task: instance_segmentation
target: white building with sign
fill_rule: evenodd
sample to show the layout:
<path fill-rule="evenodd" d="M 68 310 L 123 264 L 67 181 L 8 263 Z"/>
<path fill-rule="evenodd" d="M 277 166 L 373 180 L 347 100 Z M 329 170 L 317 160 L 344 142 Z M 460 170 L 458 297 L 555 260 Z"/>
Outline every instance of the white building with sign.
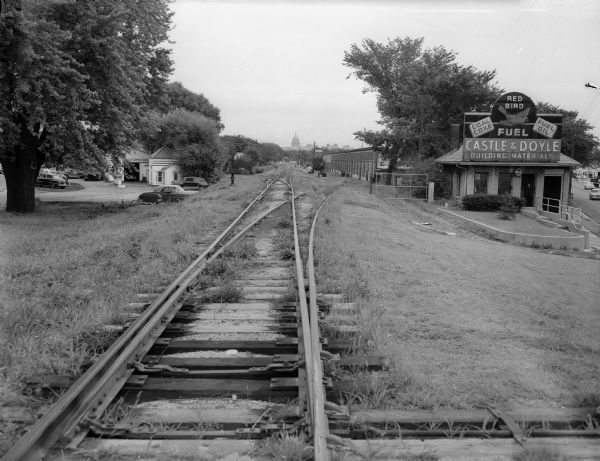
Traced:
<path fill-rule="evenodd" d="M 571 170 L 581 165 L 561 152 L 562 114 L 537 114 L 535 104 L 526 96 L 520 93 L 507 93 L 496 100 L 491 113 L 465 113 L 462 142 L 452 151 L 435 160 L 451 173 L 453 196 L 458 198 L 473 194 L 507 194 L 525 199 L 526 206 L 535 206 L 543 200 L 547 203 L 566 205 L 569 197 Z"/>

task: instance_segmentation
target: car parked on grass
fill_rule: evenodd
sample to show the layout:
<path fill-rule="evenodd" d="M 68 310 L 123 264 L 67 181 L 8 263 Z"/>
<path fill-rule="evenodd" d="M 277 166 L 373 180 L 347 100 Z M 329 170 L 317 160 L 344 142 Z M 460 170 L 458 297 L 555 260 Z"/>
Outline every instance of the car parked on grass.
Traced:
<path fill-rule="evenodd" d="M 67 187 L 68 183 L 66 179 L 61 175 L 49 173 L 40 173 L 37 178 L 35 182 L 35 186 L 42 187 L 60 188 L 63 189 Z"/>
<path fill-rule="evenodd" d="M 153 191 L 141 193 L 138 198 L 141 202 L 152 203 L 159 203 L 164 201 L 169 202 L 175 202 L 180 201 L 194 194 L 194 192 L 184 190 L 181 186 L 175 185 L 164 185 L 156 187 Z"/>
<path fill-rule="evenodd" d="M 202 178 L 198 177 L 184 177 L 183 182 L 182 180 L 181 187 L 185 190 L 199 190 L 208 187 L 208 182 Z"/>
<path fill-rule="evenodd" d="M 590 181 L 588 181 L 584 183 L 584 190 L 590 190 L 594 188 L 595 187 L 593 183 Z"/>
<path fill-rule="evenodd" d="M 595 188 L 590 190 L 589 197 L 590 200 L 600 200 L 600 188 Z"/>

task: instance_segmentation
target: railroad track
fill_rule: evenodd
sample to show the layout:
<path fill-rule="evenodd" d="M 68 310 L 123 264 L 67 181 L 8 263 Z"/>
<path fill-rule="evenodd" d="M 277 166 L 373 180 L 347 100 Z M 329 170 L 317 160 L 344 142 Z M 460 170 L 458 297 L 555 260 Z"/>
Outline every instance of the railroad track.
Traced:
<path fill-rule="evenodd" d="M 141 296 L 142 302 L 133 304 L 132 322 L 113 345 L 65 392 L 60 400 L 4 455 L 6 460 L 63 459 L 87 459 L 104 453 L 111 460 L 144 454 L 145 459 L 216 458 L 235 453 L 260 459 L 278 443 L 294 440 L 296 450 L 319 461 L 329 461 L 332 450 L 343 452 L 343 460 L 365 459 L 377 452 L 381 459 L 398 459 L 405 454 L 422 455 L 430 446 L 451 454 L 505 454 L 508 440 L 521 444 L 535 436 L 560 446 L 599 436 L 597 430 L 588 430 L 598 418 L 595 408 L 544 411 L 502 412 L 494 408 L 458 411 L 412 411 L 369 409 L 349 410 L 346 405 L 357 392 L 369 392 L 368 384 L 340 373 L 324 376 L 323 363 L 333 362 L 335 370 L 377 370 L 386 365 L 381 358 L 361 355 L 353 350 L 353 341 L 323 338 L 320 329 L 327 314 L 338 320 L 336 338 L 350 338 L 354 332 L 342 319 L 356 314 L 356 307 L 335 295 L 317 295 L 313 265 L 312 247 L 318 203 L 294 191 L 291 179 L 274 178 L 234 222 L 206 247 L 200 256 L 161 293 Z"/>
<path fill-rule="evenodd" d="M 267 186 L 227 229 L 212 242 L 195 261 L 164 290 L 153 296 L 143 295 L 149 302 L 132 304 L 143 311 L 132 314 L 133 320 L 111 347 L 75 382 L 37 423 L 5 455 L 6 460 L 30 460 L 44 458 L 79 459 L 97 451 L 111 451 L 115 458 L 148 449 L 148 440 L 159 457 L 188 450 L 190 443 L 203 453 L 223 454 L 230 450 L 238 452 L 252 450 L 251 440 L 284 434 L 299 438 L 326 451 L 325 437 L 318 435 L 328 428 L 324 410 L 324 388 L 314 383 L 323 382 L 316 310 L 309 314 L 300 242 L 311 229 L 309 218 L 314 204 L 294 192 L 290 178 L 267 181 Z M 309 270 L 310 302 L 315 304 L 314 274 Z"/>

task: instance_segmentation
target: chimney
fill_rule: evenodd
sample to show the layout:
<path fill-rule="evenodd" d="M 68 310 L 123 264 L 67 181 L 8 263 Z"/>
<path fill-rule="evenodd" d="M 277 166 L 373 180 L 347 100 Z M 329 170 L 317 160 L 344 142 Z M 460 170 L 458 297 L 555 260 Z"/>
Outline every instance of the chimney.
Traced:
<path fill-rule="evenodd" d="M 451 124 L 451 131 L 450 146 L 452 150 L 458 149 L 459 148 L 462 141 L 462 134 L 461 127 L 462 129 L 462 124 Z"/>

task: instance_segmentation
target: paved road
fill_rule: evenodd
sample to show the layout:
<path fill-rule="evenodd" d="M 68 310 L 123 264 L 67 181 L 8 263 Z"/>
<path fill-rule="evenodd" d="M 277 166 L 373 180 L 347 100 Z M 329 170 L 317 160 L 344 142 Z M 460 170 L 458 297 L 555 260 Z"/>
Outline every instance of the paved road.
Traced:
<path fill-rule="evenodd" d="M 585 191 L 583 187 L 583 182 L 573 180 L 573 202 L 574 206 L 581 208 L 585 215 L 583 225 L 593 233 L 596 235 L 600 236 L 600 200 L 589 200 L 589 191 Z"/>
<path fill-rule="evenodd" d="M 77 186 L 76 190 L 61 190 L 37 187 L 35 191 L 36 198 L 42 201 L 88 202 L 102 202 L 106 203 L 137 200 L 138 196 L 143 192 L 152 190 L 152 187 L 145 183 L 140 183 L 130 182 L 124 183 L 124 187 L 120 188 L 111 183 L 100 181 L 85 181 L 82 179 L 71 179 L 70 182 Z M 0 206 L 4 207 L 6 198 L 5 186 L 2 175 L 0 177 Z"/>
<path fill-rule="evenodd" d="M 70 190 L 59 191 L 46 188 L 36 188 L 36 197 L 43 201 L 73 201 L 116 202 L 136 200 L 141 193 L 153 189 L 146 183 L 124 183 L 124 187 L 118 187 L 114 184 L 102 181 L 85 181 L 81 179 L 72 179 L 70 181 L 81 186 L 83 189 L 68 191 Z"/>

